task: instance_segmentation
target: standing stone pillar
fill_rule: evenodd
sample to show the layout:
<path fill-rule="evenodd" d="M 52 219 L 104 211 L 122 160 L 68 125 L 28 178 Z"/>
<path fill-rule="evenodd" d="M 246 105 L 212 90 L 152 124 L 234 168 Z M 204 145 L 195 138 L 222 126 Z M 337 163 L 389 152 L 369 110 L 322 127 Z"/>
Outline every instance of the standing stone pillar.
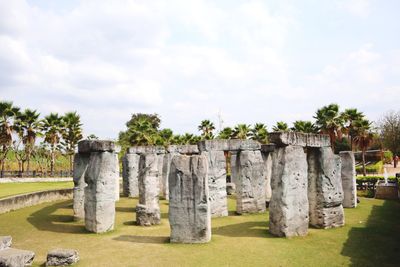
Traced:
<path fill-rule="evenodd" d="M 344 225 L 344 215 L 342 203 L 343 201 L 343 190 L 341 180 L 341 162 L 339 156 L 335 155 L 330 147 L 322 147 L 320 148 L 308 148 L 307 154 L 309 180 L 308 181 L 308 195 L 310 211 L 310 225 L 319 228 L 326 228 L 339 227 Z"/>
<path fill-rule="evenodd" d="M 157 168 L 159 172 L 159 194 L 160 198 L 161 196 L 165 199 L 168 199 L 168 192 L 167 194 L 168 185 L 165 181 L 166 178 L 163 172 L 164 170 L 164 163 L 165 153 L 161 153 L 157 154 Z"/>
<path fill-rule="evenodd" d="M 298 236 L 304 236 L 308 234 L 309 214 L 309 205 L 307 195 L 307 161 L 306 154 L 303 147 L 299 146 L 287 145 L 288 146 L 278 147 L 273 154 L 273 162 L 271 182 L 272 195 L 269 207 L 269 212 L 270 222 L 269 229 L 272 235 L 289 237 Z"/>
<path fill-rule="evenodd" d="M 78 153 L 90 153 L 86 171 L 84 176 L 86 184 L 85 191 L 84 210 L 85 208 L 85 226 L 88 231 L 99 233 L 110 231 L 114 228 L 115 215 L 116 187 L 116 180 L 119 175 L 118 168 L 118 158 L 116 155 L 118 152 L 114 142 L 94 140 L 94 141 L 85 140 L 78 143 Z"/>
<path fill-rule="evenodd" d="M 239 151 L 236 162 L 237 170 L 236 196 L 237 203 L 236 212 L 239 214 L 264 212 L 266 208 L 265 201 L 265 187 L 264 162 L 260 150 L 242 150 L 244 151 Z"/>
<path fill-rule="evenodd" d="M 119 159 L 118 153 L 115 154 L 116 160 L 116 164 L 117 174 L 115 184 L 116 182 L 115 195 L 115 200 L 118 201 L 120 200 L 120 170 Z"/>
<path fill-rule="evenodd" d="M 76 153 L 74 157 L 73 170 L 73 179 L 74 183 L 73 194 L 73 204 L 74 220 L 78 221 L 83 220 L 85 216 L 84 205 L 85 193 L 84 191 L 86 186 L 85 179 L 84 179 L 90 157 L 90 153 Z"/>
<path fill-rule="evenodd" d="M 179 155 L 175 155 L 172 160 L 169 178 L 169 219 L 171 230 L 170 242 L 175 243 L 202 243 L 209 242 L 211 238 L 211 211 L 209 197 L 208 180 L 207 175 L 208 169 L 207 158 L 203 155 L 195 155 L 191 156 Z"/>
<path fill-rule="evenodd" d="M 356 177 L 355 160 L 354 155 L 352 151 L 343 151 L 338 154 L 341 159 L 341 175 L 343 190 L 343 204 L 342 204 L 344 208 L 355 208 L 357 205 L 357 190 Z"/>
<path fill-rule="evenodd" d="M 123 174 L 123 195 L 127 197 L 139 197 L 138 179 L 139 167 L 139 163 L 140 155 L 135 153 L 126 153 L 123 158 L 122 160 Z"/>
<path fill-rule="evenodd" d="M 160 174 L 159 170 L 158 157 L 156 153 L 145 153 L 140 156 L 139 167 L 139 202 L 136 208 L 136 224 L 143 226 L 148 226 L 158 224 L 160 224 L 159 190 L 160 190 L 159 186 Z"/>
<path fill-rule="evenodd" d="M 261 150 L 263 158 L 265 171 L 264 169 L 265 181 L 265 200 L 268 204 L 270 202 L 272 194 L 271 184 L 272 168 L 272 154 L 274 153 L 275 145 L 273 144 L 264 144 L 266 145 L 261 145 Z"/>

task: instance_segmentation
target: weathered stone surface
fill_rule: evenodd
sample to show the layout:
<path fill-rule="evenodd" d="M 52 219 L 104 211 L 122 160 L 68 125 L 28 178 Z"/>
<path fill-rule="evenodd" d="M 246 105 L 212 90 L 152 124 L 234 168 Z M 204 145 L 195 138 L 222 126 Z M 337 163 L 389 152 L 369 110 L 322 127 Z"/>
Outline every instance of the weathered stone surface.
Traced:
<path fill-rule="evenodd" d="M 167 153 L 163 155 L 163 161 L 161 177 L 161 195 L 165 197 L 164 198 L 168 200 L 169 198 L 169 181 L 170 166 L 172 159 L 172 157 L 176 154 L 174 153 Z"/>
<path fill-rule="evenodd" d="M 214 217 L 228 216 L 227 202 L 226 183 L 226 161 L 225 156 L 223 151 L 210 151 L 201 153 L 208 158 L 208 182 L 210 198 L 211 206 L 211 216 Z"/>
<path fill-rule="evenodd" d="M 211 238 L 211 218 L 207 172 L 207 158 L 202 155 L 195 155 L 191 156 L 181 155 L 177 155 L 172 158 L 171 169 L 169 179 L 170 190 L 169 209 L 169 219 L 171 230 L 170 242 L 175 243 L 202 243 L 209 242 Z"/>
<path fill-rule="evenodd" d="M 342 202 L 344 208 L 355 208 L 357 205 L 357 190 L 356 177 L 355 160 L 354 155 L 352 151 L 343 151 L 338 154 L 341 159 L 341 175 L 343 190 L 343 204 Z"/>
<path fill-rule="evenodd" d="M 215 139 L 213 140 L 208 140 L 200 141 L 198 144 L 199 151 L 203 152 L 204 151 L 229 151 L 250 150 L 257 150 L 261 148 L 261 144 L 259 142 L 252 140 L 231 139 L 225 140 L 219 139 Z"/>
<path fill-rule="evenodd" d="M 11 247 L 12 243 L 12 237 L 10 236 L 0 236 L 0 250 L 6 249 L 10 247 Z"/>
<path fill-rule="evenodd" d="M 77 250 L 71 249 L 55 249 L 48 252 L 47 257 L 46 266 L 64 266 L 71 265 L 79 261 L 79 255 Z"/>
<path fill-rule="evenodd" d="M 261 149 L 260 149 L 262 153 L 264 153 L 268 154 L 274 151 L 276 147 L 276 145 L 274 144 L 262 144 L 261 147 Z"/>
<path fill-rule="evenodd" d="M 230 173 L 231 171 L 230 182 L 236 185 L 238 177 L 237 168 L 237 158 L 238 152 L 231 152 L 230 155 Z"/>
<path fill-rule="evenodd" d="M 73 174 L 74 187 L 73 192 L 73 203 L 74 219 L 78 221 L 79 220 L 83 220 L 85 216 L 84 206 L 85 192 L 84 192 L 86 185 L 84 178 L 88 166 L 90 155 L 89 153 L 81 154 L 77 153 L 74 157 Z"/>
<path fill-rule="evenodd" d="M 272 156 L 274 152 L 271 152 L 267 153 L 262 153 L 264 163 L 264 167 L 265 187 L 265 201 L 269 203 L 272 195 L 271 183 L 272 169 Z"/>
<path fill-rule="evenodd" d="M 113 152 L 92 152 L 90 156 L 88 167 L 85 176 L 85 181 L 87 185 L 85 188 L 85 201 L 84 205 L 85 209 L 85 226 L 88 231 L 99 233 L 105 232 L 113 229 L 115 218 L 115 194 L 116 180 L 119 175 L 117 167 L 116 168 L 118 159 Z"/>
<path fill-rule="evenodd" d="M 226 185 L 226 189 L 227 195 L 231 195 L 235 194 L 236 190 L 236 187 L 234 183 L 227 183 Z"/>
<path fill-rule="evenodd" d="M 296 132 L 273 132 L 269 134 L 269 138 L 270 142 L 275 144 L 278 146 L 283 146 L 290 145 L 306 147 L 330 147 L 330 142 L 329 135 L 313 134 L 302 133 Z"/>
<path fill-rule="evenodd" d="M 164 158 L 165 154 L 161 154 L 157 155 L 157 164 L 158 164 L 157 168 L 159 173 L 158 178 L 159 176 L 159 197 L 164 198 L 162 199 L 167 199 L 166 189 L 167 191 L 168 189 L 168 184 L 163 181 L 163 167 Z"/>
<path fill-rule="evenodd" d="M 343 190 L 341 180 L 341 166 L 340 157 L 334 154 L 330 147 L 325 147 L 323 148 L 309 148 L 307 152 L 308 170 L 308 195 L 310 215 L 310 225 L 319 228 L 327 228 L 336 227 L 344 225 L 344 219 L 343 208 L 341 208 L 343 200 Z M 331 213 L 328 208 L 333 208 Z"/>
<path fill-rule="evenodd" d="M 78 152 L 80 153 L 101 152 L 114 152 L 118 153 L 120 151 L 120 147 L 115 144 L 115 142 L 106 140 L 83 140 L 78 143 Z"/>
<path fill-rule="evenodd" d="M 273 154 L 273 162 L 271 182 L 272 191 L 272 195 L 269 207 L 270 225 L 269 229 L 272 235 L 289 237 L 298 236 L 304 236 L 308 233 L 309 215 L 309 207 L 307 195 L 307 160 L 306 155 L 302 147 L 296 146 L 284 146 L 286 147 L 277 148 Z"/>
<path fill-rule="evenodd" d="M 168 145 L 167 152 L 170 153 L 175 153 L 191 155 L 194 154 L 198 154 L 200 153 L 197 145 L 170 145 L 169 147 Z"/>
<path fill-rule="evenodd" d="M 140 155 L 138 154 L 127 154 L 129 153 L 125 154 L 122 160 L 123 174 L 123 195 L 127 197 L 138 197 L 139 195 L 138 181 L 139 167 L 139 163 Z"/>
<path fill-rule="evenodd" d="M 395 182 L 388 182 L 387 184 L 382 180 L 383 181 L 378 181 L 376 185 L 375 198 L 378 199 L 388 199 L 397 200 L 399 199 L 398 184 Z"/>
<path fill-rule="evenodd" d="M 157 154 L 153 153 L 151 154 L 143 154 L 140 156 L 139 169 L 139 202 L 136 208 L 136 224 L 143 226 L 149 226 L 155 224 L 160 224 L 159 192 L 159 169 L 158 158 Z"/>
<path fill-rule="evenodd" d="M 159 154 L 163 154 L 166 152 L 164 147 L 162 146 L 132 146 L 134 147 L 129 147 L 127 151 L 128 154 L 148 154 L 152 153 Z"/>
<path fill-rule="evenodd" d="M 252 151 L 245 150 L 239 152 L 237 159 L 237 171 L 236 196 L 237 203 L 236 210 L 237 214 L 264 212 L 266 208 L 265 201 L 265 187 L 264 162 L 260 150 Z"/>
<path fill-rule="evenodd" d="M 117 153 L 115 153 L 116 163 L 116 169 L 117 175 L 115 177 L 115 201 L 119 201 L 120 197 L 120 171 L 119 158 Z"/>
<path fill-rule="evenodd" d="M 3 267 L 14 267 L 31 266 L 33 262 L 35 255 L 35 253 L 31 251 L 17 249 L 9 248 L 8 249 L 0 250 L 0 266 Z"/>

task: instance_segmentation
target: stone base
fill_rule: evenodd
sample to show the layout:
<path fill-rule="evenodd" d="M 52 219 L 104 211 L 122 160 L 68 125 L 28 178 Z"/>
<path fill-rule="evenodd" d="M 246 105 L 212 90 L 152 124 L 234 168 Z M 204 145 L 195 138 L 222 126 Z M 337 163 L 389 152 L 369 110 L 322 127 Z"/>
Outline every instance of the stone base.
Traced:
<path fill-rule="evenodd" d="M 49 251 L 47 255 L 47 259 L 46 266 L 62 266 L 71 265 L 79 261 L 79 256 L 78 251 L 77 251 L 73 249 L 56 249 Z"/>
<path fill-rule="evenodd" d="M 160 209 L 154 209 L 156 208 L 151 209 L 144 206 L 140 204 L 138 204 L 136 208 L 136 224 L 142 226 L 146 226 L 157 225 L 161 223 Z"/>
<path fill-rule="evenodd" d="M 384 181 L 379 181 L 376 187 L 375 198 L 378 199 L 385 199 L 398 200 L 399 198 L 398 188 L 397 184 L 393 183 L 389 183 L 386 185 L 385 186 Z"/>
<path fill-rule="evenodd" d="M 0 266 L 8 267 L 31 266 L 35 256 L 35 253 L 31 251 L 17 249 L 9 248 L 8 249 L 0 250 Z"/>
<path fill-rule="evenodd" d="M 0 250 L 6 249 L 10 247 L 11 247 L 12 241 L 12 237 L 10 236 L 0 236 Z"/>
<path fill-rule="evenodd" d="M 340 227 L 344 226 L 345 222 L 344 217 L 344 212 L 342 204 L 341 206 L 322 208 L 320 208 L 315 211 L 318 219 L 316 221 L 312 226 L 318 228 L 324 229 Z"/>

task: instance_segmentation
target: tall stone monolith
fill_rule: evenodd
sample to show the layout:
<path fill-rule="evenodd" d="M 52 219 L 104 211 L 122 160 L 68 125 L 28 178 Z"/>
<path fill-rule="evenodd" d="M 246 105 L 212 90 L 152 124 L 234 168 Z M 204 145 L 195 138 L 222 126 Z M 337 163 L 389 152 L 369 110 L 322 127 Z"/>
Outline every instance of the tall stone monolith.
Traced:
<path fill-rule="evenodd" d="M 354 155 L 352 151 L 343 151 L 339 153 L 341 160 L 341 175 L 343 190 L 343 208 L 355 208 L 357 205 L 357 188 L 356 177 L 355 160 Z"/>
<path fill-rule="evenodd" d="M 209 242 L 211 238 L 211 210 L 209 198 L 208 177 L 207 179 L 208 165 L 208 159 L 203 155 L 195 155 L 191 156 L 181 155 L 175 155 L 172 159 L 169 177 L 169 219 L 171 231 L 170 240 L 173 243 L 202 243 Z"/>
<path fill-rule="evenodd" d="M 138 197 L 139 195 L 138 181 L 139 167 L 139 163 L 140 155 L 135 153 L 126 153 L 123 158 L 122 160 L 123 174 L 123 195 L 127 197 Z"/>
<path fill-rule="evenodd" d="M 84 204 L 86 183 L 85 182 L 85 174 L 87 170 L 88 165 L 90 156 L 90 153 L 76 153 L 74 157 L 73 170 L 73 180 L 74 184 L 73 193 L 73 204 L 74 220 L 78 221 L 84 219 L 85 215 Z"/>

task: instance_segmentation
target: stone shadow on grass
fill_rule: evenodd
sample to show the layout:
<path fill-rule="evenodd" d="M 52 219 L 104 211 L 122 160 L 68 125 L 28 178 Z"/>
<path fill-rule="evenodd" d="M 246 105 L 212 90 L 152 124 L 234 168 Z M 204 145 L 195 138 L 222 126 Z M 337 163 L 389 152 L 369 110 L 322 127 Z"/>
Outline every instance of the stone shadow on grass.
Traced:
<path fill-rule="evenodd" d="M 123 241 L 137 243 L 145 243 L 158 244 L 169 243 L 169 237 L 161 236 L 140 236 L 126 235 L 122 235 L 120 236 L 112 239 L 118 241 Z"/>
<path fill-rule="evenodd" d="M 72 215 L 58 214 L 54 214 L 57 210 L 62 209 L 70 209 L 70 200 L 62 202 L 53 204 L 51 204 L 31 214 L 26 220 L 33 225 L 37 229 L 41 231 L 46 231 L 64 233 L 73 233 L 78 234 L 87 232 L 83 225 L 77 225 Z"/>
<path fill-rule="evenodd" d="M 400 201 L 386 200 L 382 206 L 373 206 L 372 210 L 367 220 L 365 227 L 353 227 L 349 232 L 347 241 L 344 244 L 341 253 L 343 255 L 351 258 L 351 266 L 400 266 L 400 261 L 398 255 L 400 255 Z"/>
<path fill-rule="evenodd" d="M 116 212 L 123 212 L 136 213 L 136 208 L 134 207 L 116 207 Z"/>
<path fill-rule="evenodd" d="M 258 237 L 262 238 L 269 237 L 273 237 L 268 231 L 268 224 L 267 222 L 263 222 L 259 221 L 261 222 L 247 222 L 216 227 L 212 227 L 212 235 L 219 235 L 233 237 Z"/>

